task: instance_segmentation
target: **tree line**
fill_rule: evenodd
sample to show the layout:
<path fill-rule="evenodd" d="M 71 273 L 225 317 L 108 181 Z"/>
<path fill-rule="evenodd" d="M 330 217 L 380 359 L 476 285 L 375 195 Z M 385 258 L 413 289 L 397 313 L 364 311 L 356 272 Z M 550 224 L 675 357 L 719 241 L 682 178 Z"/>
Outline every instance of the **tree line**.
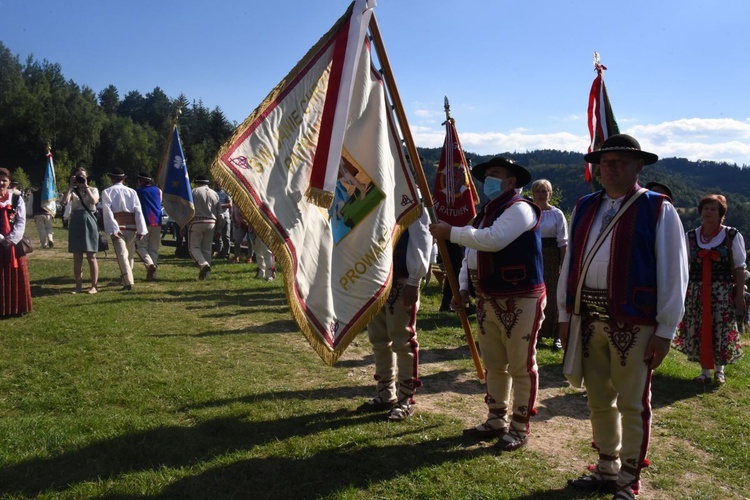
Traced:
<path fill-rule="evenodd" d="M 207 109 L 200 100 L 191 102 L 185 94 L 171 99 L 158 86 L 145 95 L 133 89 L 122 96 L 113 84 L 98 92 L 64 77 L 60 64 L 37 60 L 30 56 L 23 63 L 0 41 L 0 164 L 30 185 L 38 185 L 43 181 L 46 149 L 51 146 L 59 189 L 65 188 L 72 169 L 83 166 L 96 185 L 108 185 L 106 174 L 111 168 L 120 167 L 133 181 L 141 171 L 156 174 L 178 110 L 180 134 L 191 175 L 206 174 L 220 146 L 229 138 L 236 125 L 228 121 L 220 108 Z"/>
<path fill-rule="evenodd" d="M 122 95 L 113 84 L 97 93 L 89 87 L 65 78 L 60 64 L 37 60 L 31 55 L 23 63 L 0 41 L 0 166 L 8 168 L 24 187 L 42 184 L 47 146 L 52 147 L 59 190 L 63 190 L 73 169 L 80 166 L 85 167 L 96 185 L 103 188 L 110 184 L 106 172 L 119 166 L 133 181 L 141 170 L 156 175 L 178 108 L 182 113 L 179 119 L 180 134 L 191 177 L 206 174 L 221 145 L 230 137 L 237 124 L 228 121 L 220 108 L 207 109 L 200 100 L 189 100 L 186 95 L 170 98 L 158 86 L 145 95 L 133 90 Z M 656 165 L 645 167 L 640 177 L 641 182 L 658 181 L 670 186 L 686 230 L 700 225 L 696 207 L 701 197 L 709 193 L 722 193 L 727 197 L 729 208 L 725 224 L 737 227 L 744 235 L 750 235 L 750 169 L 731 164 L 706 161 L 692 161 L 682 158 L 662 158 Z M 577 199 L 597 188 L 583 180 L 583 153 L 555 150 L 497 153 L 512 158 L 528 168 L 534 179 L 545 178 L 551 181 L 555 192 L 553 200 L 569 215 Z M 418 148 L 427 179 L 433 186 L 442 148 Z M 474 165 L 496 155 L 482 155 L 466 152 L 467 159 Z"/>
<path fill-rule="evenodd" d="M 686 231 L 698 227 L 700 223 L 697 206 L 701 198 L 707 194 L 718 193 L 727 197 L 728 209 L 725 224 L 737 228 L 750 241 L 750 169 L 724 162 L 696 161 L 672 157 L 661 158 L 656 164 L 644 167 L 639 177 L 639 182 L 643 187 L 652 180 L 669 186 L 674 196 L 674 202 Z M 533 180 L 544 178 L 549 180 L 553 186 L 553 202 L 569 217 L 578 198 L 601 188 L 596 183 L 590 184 L 585 181 L 583 153 L 557 150 L 537 150 L 524 152 L 504 152 L 498 154 L 512 159 L 529 169 Z M 441 148 L 418 148 L 428 182 L 433 186 L 439 163 Z M 479 155 L 469 152 L 464 152 L 471 165 L 476 165 L 498 155 Z M 530 194 L 530 186 L 526 186 L 524 194 Z M 481 186 L 477 187 L 481 195 Z"/>

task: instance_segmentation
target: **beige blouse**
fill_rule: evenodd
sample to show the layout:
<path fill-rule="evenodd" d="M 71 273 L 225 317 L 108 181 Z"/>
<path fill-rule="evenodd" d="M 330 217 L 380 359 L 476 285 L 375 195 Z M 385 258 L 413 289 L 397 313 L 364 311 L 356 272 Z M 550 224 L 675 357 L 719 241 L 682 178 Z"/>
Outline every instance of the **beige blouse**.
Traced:
<path fill-rule="evenodd" d="M 96 213 L 96 203 L 92 199 L 91 195 L 85 190 L 79 190 L 88 208 L 92 213 Z M 70 200 L 71 206 L 71 211 L 85 210 L 81 201 L 75 192 L 71 192 Z M 93 187 L 89 187 L 91 192 L 98 200 L 99 194 L 97 188 Z"/>

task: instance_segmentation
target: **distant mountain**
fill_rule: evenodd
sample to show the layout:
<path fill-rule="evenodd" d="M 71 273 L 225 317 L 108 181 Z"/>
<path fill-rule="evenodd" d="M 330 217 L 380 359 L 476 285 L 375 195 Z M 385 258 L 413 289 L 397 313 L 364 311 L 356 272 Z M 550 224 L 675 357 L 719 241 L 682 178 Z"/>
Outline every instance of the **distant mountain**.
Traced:
<path fill-rule="evenodd" d="M 639 177 L 639 184 L 644 185 L 652 180 L 668 185 L 673 193 L 685 230 L 691 229 L 700 225 L 697 209 L 698 201 L 707 194 L 720 193 L 727 197 L 728 209 L 725 225 L 737 227 L 744 236 L 750 237 L 750 169 L 744 169 L 734 164 L 705 161 L 692 161 L 682 158 L 662 158 L 654 165 L 644 167 Z M 597 189 L 585 181 L 583 176 L 584 164 L 582 153 L 554 150 L 537 150 L 524 153 L 497 153 L 514 160 L 528 168 L 534 180 L 544 178 L 550 181 L 555 192 L 559 193 L 559 208 L 569 216 L 578 198 Z M 417 148 L 430 186 L 433 187 L 442 148 Z M 467 159 L 473 166 L 498 155 L 481 155 L 465 152 Z"/>

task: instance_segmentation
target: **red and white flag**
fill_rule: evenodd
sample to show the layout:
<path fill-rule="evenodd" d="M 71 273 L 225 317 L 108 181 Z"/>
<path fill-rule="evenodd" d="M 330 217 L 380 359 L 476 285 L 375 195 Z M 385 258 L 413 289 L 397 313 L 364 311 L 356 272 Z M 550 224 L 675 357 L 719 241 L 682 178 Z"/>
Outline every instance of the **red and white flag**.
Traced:
<path fill-rule="evenodd" d="M 618 134 L 619 129 L 614 116 L 607 92 L 603 77 L 603 71 L 608 68 L 599 63 L 599 56 L 596 52 L 594 55 L 595 62 L 594 63 L 597 75 L 593 82 L 589 96 L 588 109 L 588 125 L 591 141 L 588 149 L 588 153 L 599 150 L 604 141 L 611 135 Z M 593 178 L 593 165 L 586 162 L 585 169 L 585 178 L 587 182 L 592 182 Z"/>
<path fill-rule="evenodd" d="M 331 366 L 386 301 L 391 282 L 392 249 L 401 233 L 421 214 L 421 203 L 394 124 L 382 77 L 372 65 L 366 30 L 372 14 L 372 1 L 356 0 L 345 14 L 250 115 L 220 151 L 210 170 L 219 178 L 259 237 L 271 248 L 281 269 L 291 314 L 314 349 Z"/>
<path fill-rule="evenodd" d="M 446 128 L 446 134 L 433 190 L 433 202 L 438 219 L 446 222 L 454 226 L 465 226 L 476 216 L 476 204 L 480 201 L 472 180 L 464 153 L 462 149 L 453 118 L 448 118 L 444 124 Z"/>

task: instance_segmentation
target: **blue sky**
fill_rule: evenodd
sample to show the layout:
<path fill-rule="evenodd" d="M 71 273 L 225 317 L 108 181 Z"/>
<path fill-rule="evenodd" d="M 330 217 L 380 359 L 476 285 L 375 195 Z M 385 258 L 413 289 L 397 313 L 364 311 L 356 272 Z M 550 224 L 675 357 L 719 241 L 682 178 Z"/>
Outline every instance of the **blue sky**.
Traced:
<path fill-rule="evenodd" d="M 584 152 L 589 142 L 585 116 L 589 89 L 595 75 L 591 54 L 600 52 L 612 105 L 621 130 L 637 137 L 644 148 L 662 156 L 733 162 L 750 166 L 750 53 L 746 39 L 750 17 L 750 3 L 746 0 L 677 0 L 614 2 L 571 0 L 511 1 L 379 0 L 375 12 L 417 146 L 436 147 L 443 145 L 443 97 L 448 96 L 463 146 L 468 151 L 482 154 L 550 148 Z M 240 123 L 344 12 L 349 0 L 288 1 L 246 0 L 185 1 L 29 0 L 0 0 L 0 40 L 24 61 L 27 55 L 61 64 L 65 76 L 98 92 L 113 83 L 122 97 L 133 89 L 145 94 L 159 85 L 171 98 L 183 93 L 211 108 L 219 105 L 229 119 Z"/>

